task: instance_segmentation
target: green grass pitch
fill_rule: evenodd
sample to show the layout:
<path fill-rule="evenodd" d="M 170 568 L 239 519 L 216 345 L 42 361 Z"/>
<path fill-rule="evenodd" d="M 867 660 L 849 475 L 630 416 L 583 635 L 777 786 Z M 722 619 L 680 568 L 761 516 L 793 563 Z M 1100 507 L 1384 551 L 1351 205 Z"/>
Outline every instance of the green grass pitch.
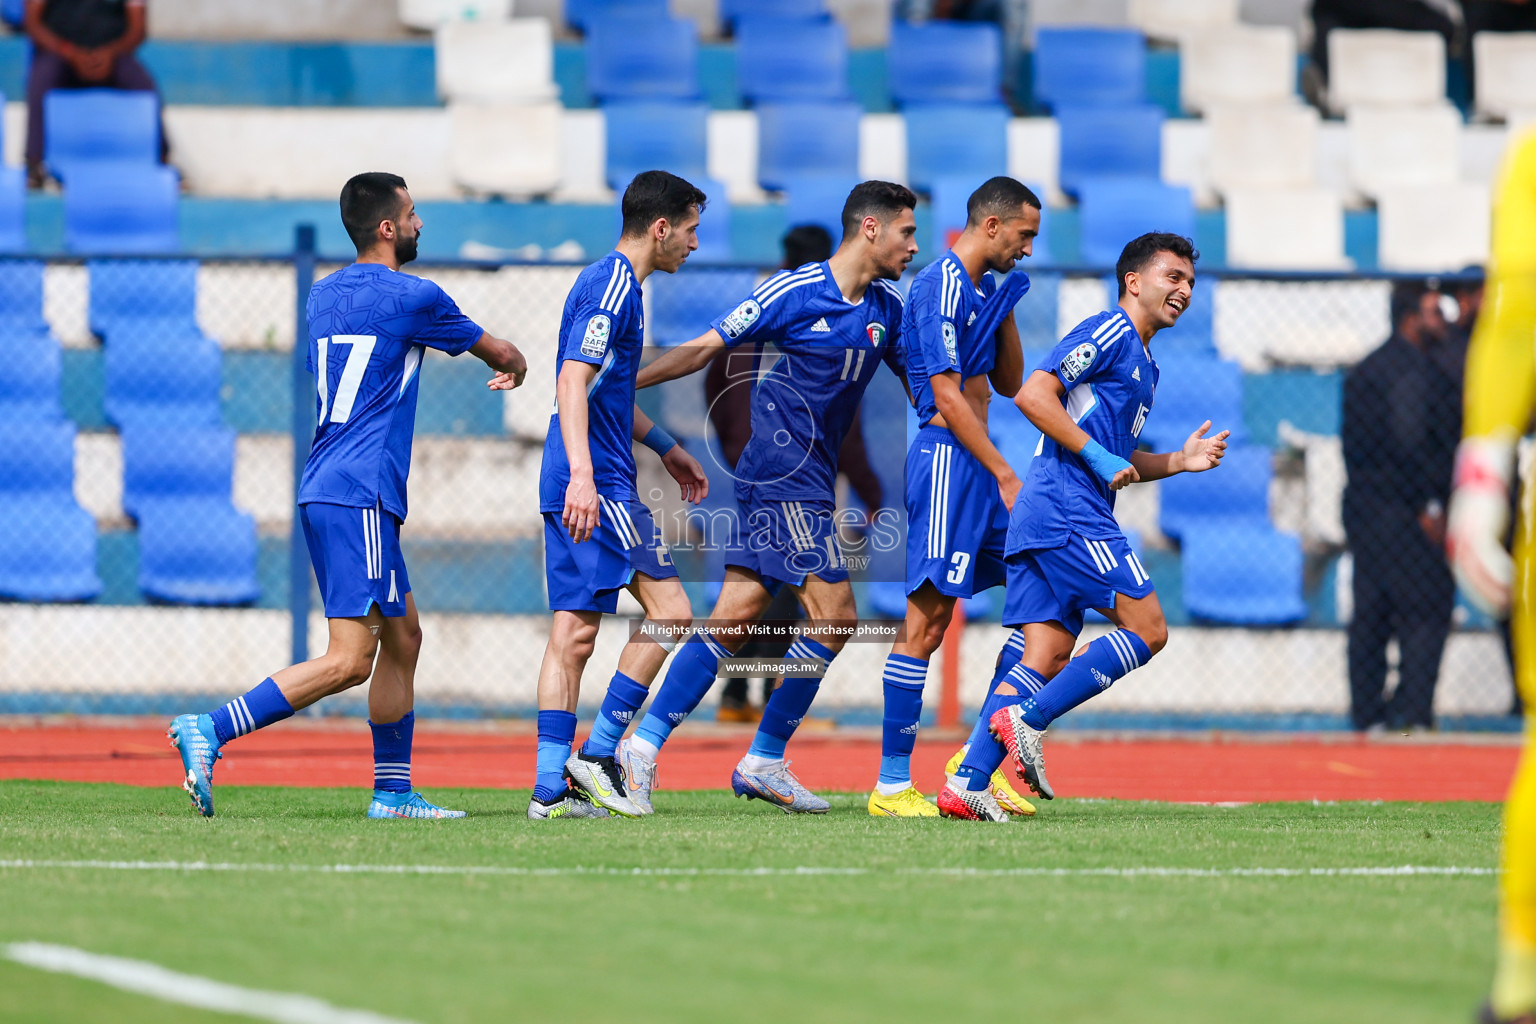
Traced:
<path fill-rule="evenodd" d="M 300 993 L 413 1021 L 952 1021 L 990 1018 L 1052 1022 L 1465 1022 L 1491 975 L 1496 882 L 1492 876 L 1059 876 L 940 873 L 925 869 L 1112 868 L 1318 868 L 1413 865 L 1491 868 L 1497 859 L 1498 806 L 1489 804 L 1276 804 L 1223 808 L 1133 802 L 1056 800 L 1033 819 L 1004 826 L 870 819 L 859 795 L 839 796 L 826 817 L 793 817 L 719 793 L 658 793 L 656 817 L 638 821 L 526 821 L 526 792 L 433 790 L 428 796 L 472 812 L 462 822 L 365 821 L 360 790 L 219 788 L 219 818 L 200 820 L 177 789 L 0 781 L 0 860 L 197 861 L 278 865 L 428 865 L 632 869 L 859 868 L 856 874 L 347 874 L 287 871 L 137 871 L 50 867 L 0 868 L 0 943 L 34 940 L 133 958 L 251 988 Z M 232 1020 L 0 960 L 0 1022 Z"/>

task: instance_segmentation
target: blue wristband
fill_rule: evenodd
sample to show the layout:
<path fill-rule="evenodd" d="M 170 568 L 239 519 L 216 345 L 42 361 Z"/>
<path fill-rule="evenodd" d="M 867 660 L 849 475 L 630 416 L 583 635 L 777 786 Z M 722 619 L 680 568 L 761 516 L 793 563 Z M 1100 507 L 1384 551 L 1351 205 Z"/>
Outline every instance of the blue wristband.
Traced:
<path fill-rule="evenodd" d="M 1097 442 L 1090 439 L 1079 454 L 1092 470 L 1107 483 L 1112 481 L 1119 472 L 1131 467 L 1129 462 L 1109 452 Z"/>
<path fill-rule="evenodd" d="M 659 424 L 653 424 L 647 434 L 639 442 L 663 457 L 678 442 Z"/>

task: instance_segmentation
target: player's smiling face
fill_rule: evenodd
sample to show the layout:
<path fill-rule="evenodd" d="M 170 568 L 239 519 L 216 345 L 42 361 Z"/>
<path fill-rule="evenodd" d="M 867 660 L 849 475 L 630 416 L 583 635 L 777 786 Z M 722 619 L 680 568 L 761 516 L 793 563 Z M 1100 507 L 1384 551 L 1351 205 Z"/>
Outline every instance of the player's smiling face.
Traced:
<path fill-rule="evenodd" d="M 988 265 L 990 269 L 1002 273 L 1010 271 L 1018 260 L 1032 254 L 1033 241 L 1039 235 L 1041 210 L 1023 204 L 1019 215 L 999 222 L 988 255 Z"/>
<path fill-rule="evenodd" d="M 891 280 L 899 279 L 918 251 L 915 235 L 916 229 L 913 210 L 904 208 L 889 221 L 881 225 L 875 239 L 875 261 L 882 277 Z"/>
<path fill-rule="evenodd" d="M 1172 327 L 1189 305 L 1195 280 L 1194 267 L 1189 260 L 1166 251 L 1160 251 L 1139 271 L 1134 273 L 1134 287 L 1128 279 L 1127 287 L 1156 329 Z"/>

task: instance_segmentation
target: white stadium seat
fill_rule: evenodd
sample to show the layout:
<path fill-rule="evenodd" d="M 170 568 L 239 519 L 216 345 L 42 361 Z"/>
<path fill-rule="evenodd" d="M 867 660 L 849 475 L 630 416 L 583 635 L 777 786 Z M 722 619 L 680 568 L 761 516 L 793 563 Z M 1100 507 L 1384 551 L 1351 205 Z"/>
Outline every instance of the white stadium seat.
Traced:
<path fill-rule="evenodd" d="M 1334 29 L 1328 36 L 1329 80 L 1329 104 L 1335 112 L 1343 112 L 1352 106 L 1362 104 L 1427 104 L 1443 102 L 1446 94 L 1446 57 L 1444 40 L 1438 34 L 1430 32 L 1408 32 L 1384 29 Z"/>
<path fill-rule="evenodd" d="M 1128 21 L 1151 38 L 1163 41 L 1176 42 L 1192 31 L 1232 25 L 1238 22 L 1240 5 L 1238 0 L 1130 0 L 1128 8 Z"/>
<path fill-rule="evenodd" d="M 1347 114 L 1350 185 L 1373 199 L 1383 190 L 1394 186 L 1449 184 L 1458 181 L 1461 120 L 1458 111 L 1447 102 L 1434 106 L 1353 107 Z"/>
<path fill-rule="evenodd" d="M 499 22 L 451 22 L 438 27 L 435 38 L 437 89 L 445 101 L 466 100 L 489 103 L 542 101 L 554 98 L 557 93 L 553 80 L 553 47 L 550 23 L 542 18 L 525 18 Z"/>
<path fill-rule="evenodd" d="M 606 121 L 601 109 L 566 109 L 561 112 L 561 181 L 554 198 L 560 201 L 573 202 L 609 203 L 614 201 L 614 195 L 606 180 Z"/>
<path fill-rule="evenodd" d="M 1478 113 L 1499 119 L 1508 119 L 1513 112 L 1536 108 L 1536 33 L 1478 32 L 1472 39 L 1475 68 L 1476 109 Z"/>
<path fill-rule="evenodd" d="M 709 178 L 724 185 L 732 203 L 763 203 L 766 195 L 758 183 L 759 159 L 759 141 L 757 113 L 750 110 L 710 111 L 707 120 L 707 166 Z"/>
<path fill-rule="evenodd" d="M 1163 122 L 1161 137 L 1161 156 L 1160 177 L 1165 184 L 1182 186 L 1190 189 L 1193 200 L 1198 207 L 1209 208 L 1219 205 L 1219 198 L 1212 185 L 1210 159 L 1210 128 L 1208 119 L 1170 118 Z"/>
<path fill-rule="evenodd" d="M 1378 262 L 1383 271 L 1450 272 L 1485 263 L 1489 252 L 1491 211 L 1489 187 L 1479 184 L 1459 183 L 1451 185 L 1401 187 L 1384 191 L 1378 199 Z"/>
<path fill-rule="evenodd" d="M 1210 174 L 1213 186 L 1220 192 L 1251 187 L 1303 188 L 1315 185 L 1320 117 L 1315 108 L 1296 104 L 1268 104 L 1249 106 L 1221 106 L 1209 110 L 1206 117 L 1210 132 Z"/>
<path fill-rule="evenodd" d="M 545 195 L 554 191 L 561 182 L 561 105 L 555 102 L 531 104 L 489 104 L 457 102 L 448 105 L 450 128 L 450 165 L 455 182 L 474 192 L 521 198 Z"/>
<path fill-rule="evenodd" d="M 410 27 L 430 31 L 445 23 L 453 21 L 499 21 L 509 19 L 512 14 L 512 0 L 399 0 L 399 16 L 402 23 Z"/>
<path fill-rule="evenodd" d="M 826 8 L 844 27 L 849 48 L 883 48 L 889 44 L 894 0 L 827 0 Z"/>
<path fill-rule="evenodd" d="M 1282 270 L 1336 270 L 1350 267 L 1344 253 L 1344 214 L 1339 196 L 1330 190 L 1314 188 L 1285 189 L 1257 188 L 1231 191 L 1226 197 L 1227 262 L 1231 267 Z"/>
<path fill-rule="evenodd" d="M 1055 119 L 1045 117 L 1011 118 L 1007 128 L 1007 172 L 1018 181 L 1040 185 L 1045 192 L 1039 197 L 1049 206 L 1067 205 L 1068 199 L 1059 189 L 1059 130 Z"/>
<path fill-rule="evenodd" d="M 392 109 L 348 107 L 248 107 L 171 105 L 164 109 L 167 136 L 175 146 L 176 162 L 192 194 L 246 198 L 322 198 L 334 202 L 344 182 L 360 169 L 386 167 L 404 177 L 416 199 L 458 198 L 459 194 L 448 171 L 448 115 L 439 108 Z"/>
<path fill-rule="evenodd" d="M 1297 42 L 1294 32 L 1284 27 L 1235 25 L 1190 33 L 1180 44 L 1180 97 L 1182 106 L 1188 111 L 1201 112 L 1221 103 L 1267 103 L 1294 100 L 1296 95 Z"/>
<path fill-rule="evenodd" d="M 859 133 L 859 176 L 864 179 L 874 179 L 905 183 L 907 179 L 907 151 L 906 122 L 900 114 L 876 113 L 865 114 L 860 118 Z"/>
<path fill-rule="evenodd" d="M 1030 45 L 1033 46 L 1034 31 L 1040 27 L 1057 25 L 1070 26 L 1098 25 L 1116 27 L 1129 24 L 1128 0 L 1033 0 L 1027 5 Z"/>

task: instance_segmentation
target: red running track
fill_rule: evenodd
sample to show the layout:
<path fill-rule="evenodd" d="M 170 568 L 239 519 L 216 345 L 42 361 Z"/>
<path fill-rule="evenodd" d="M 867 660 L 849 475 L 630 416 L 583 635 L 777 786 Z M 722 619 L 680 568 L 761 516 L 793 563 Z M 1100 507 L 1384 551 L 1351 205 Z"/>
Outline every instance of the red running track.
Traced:
<path fill-rule="evenodd" d="M 1067 733 L 1048 742 L 1051 780 L 1061 796 L 1204 802 L 1306 800 L 1502 801 L 1519 754 L 1517 738 L 1403 740 L 1261 735 L 1164 738 L 1077 736 Z M 0 779 L 43 779 L 176 787 L 181 776 L 177 755 L 167 744 L 161 723 L 58 723 L 0 719 Z M 222 784 L 298 786 L 370 786 L 372 767 L 369 733 L 361 723 L 291 722 L 245 737 L 227 747 L 215 778 Z M 424 788 L 467 787 L 532 787 L 536 739 L 525 723 L 478 728 L 427 723 L 417 730 L 412 781 Z M 796 772 L 812 789 L 858 791 L 872 789 L 879 757 L 878 737 L 864 730 L 801 734 L 790 746 Z M 665 790 L 726 788 L 732 768 L 749 743 L 750 729 L 699 727 L 683 731 L 669 744 L 661 761 L 660 784 Z M 930 794 L 941 784 L 943 764 L 959 741 L 939 739 L 919 741 L 914 757 L 914 778 Z"/>

